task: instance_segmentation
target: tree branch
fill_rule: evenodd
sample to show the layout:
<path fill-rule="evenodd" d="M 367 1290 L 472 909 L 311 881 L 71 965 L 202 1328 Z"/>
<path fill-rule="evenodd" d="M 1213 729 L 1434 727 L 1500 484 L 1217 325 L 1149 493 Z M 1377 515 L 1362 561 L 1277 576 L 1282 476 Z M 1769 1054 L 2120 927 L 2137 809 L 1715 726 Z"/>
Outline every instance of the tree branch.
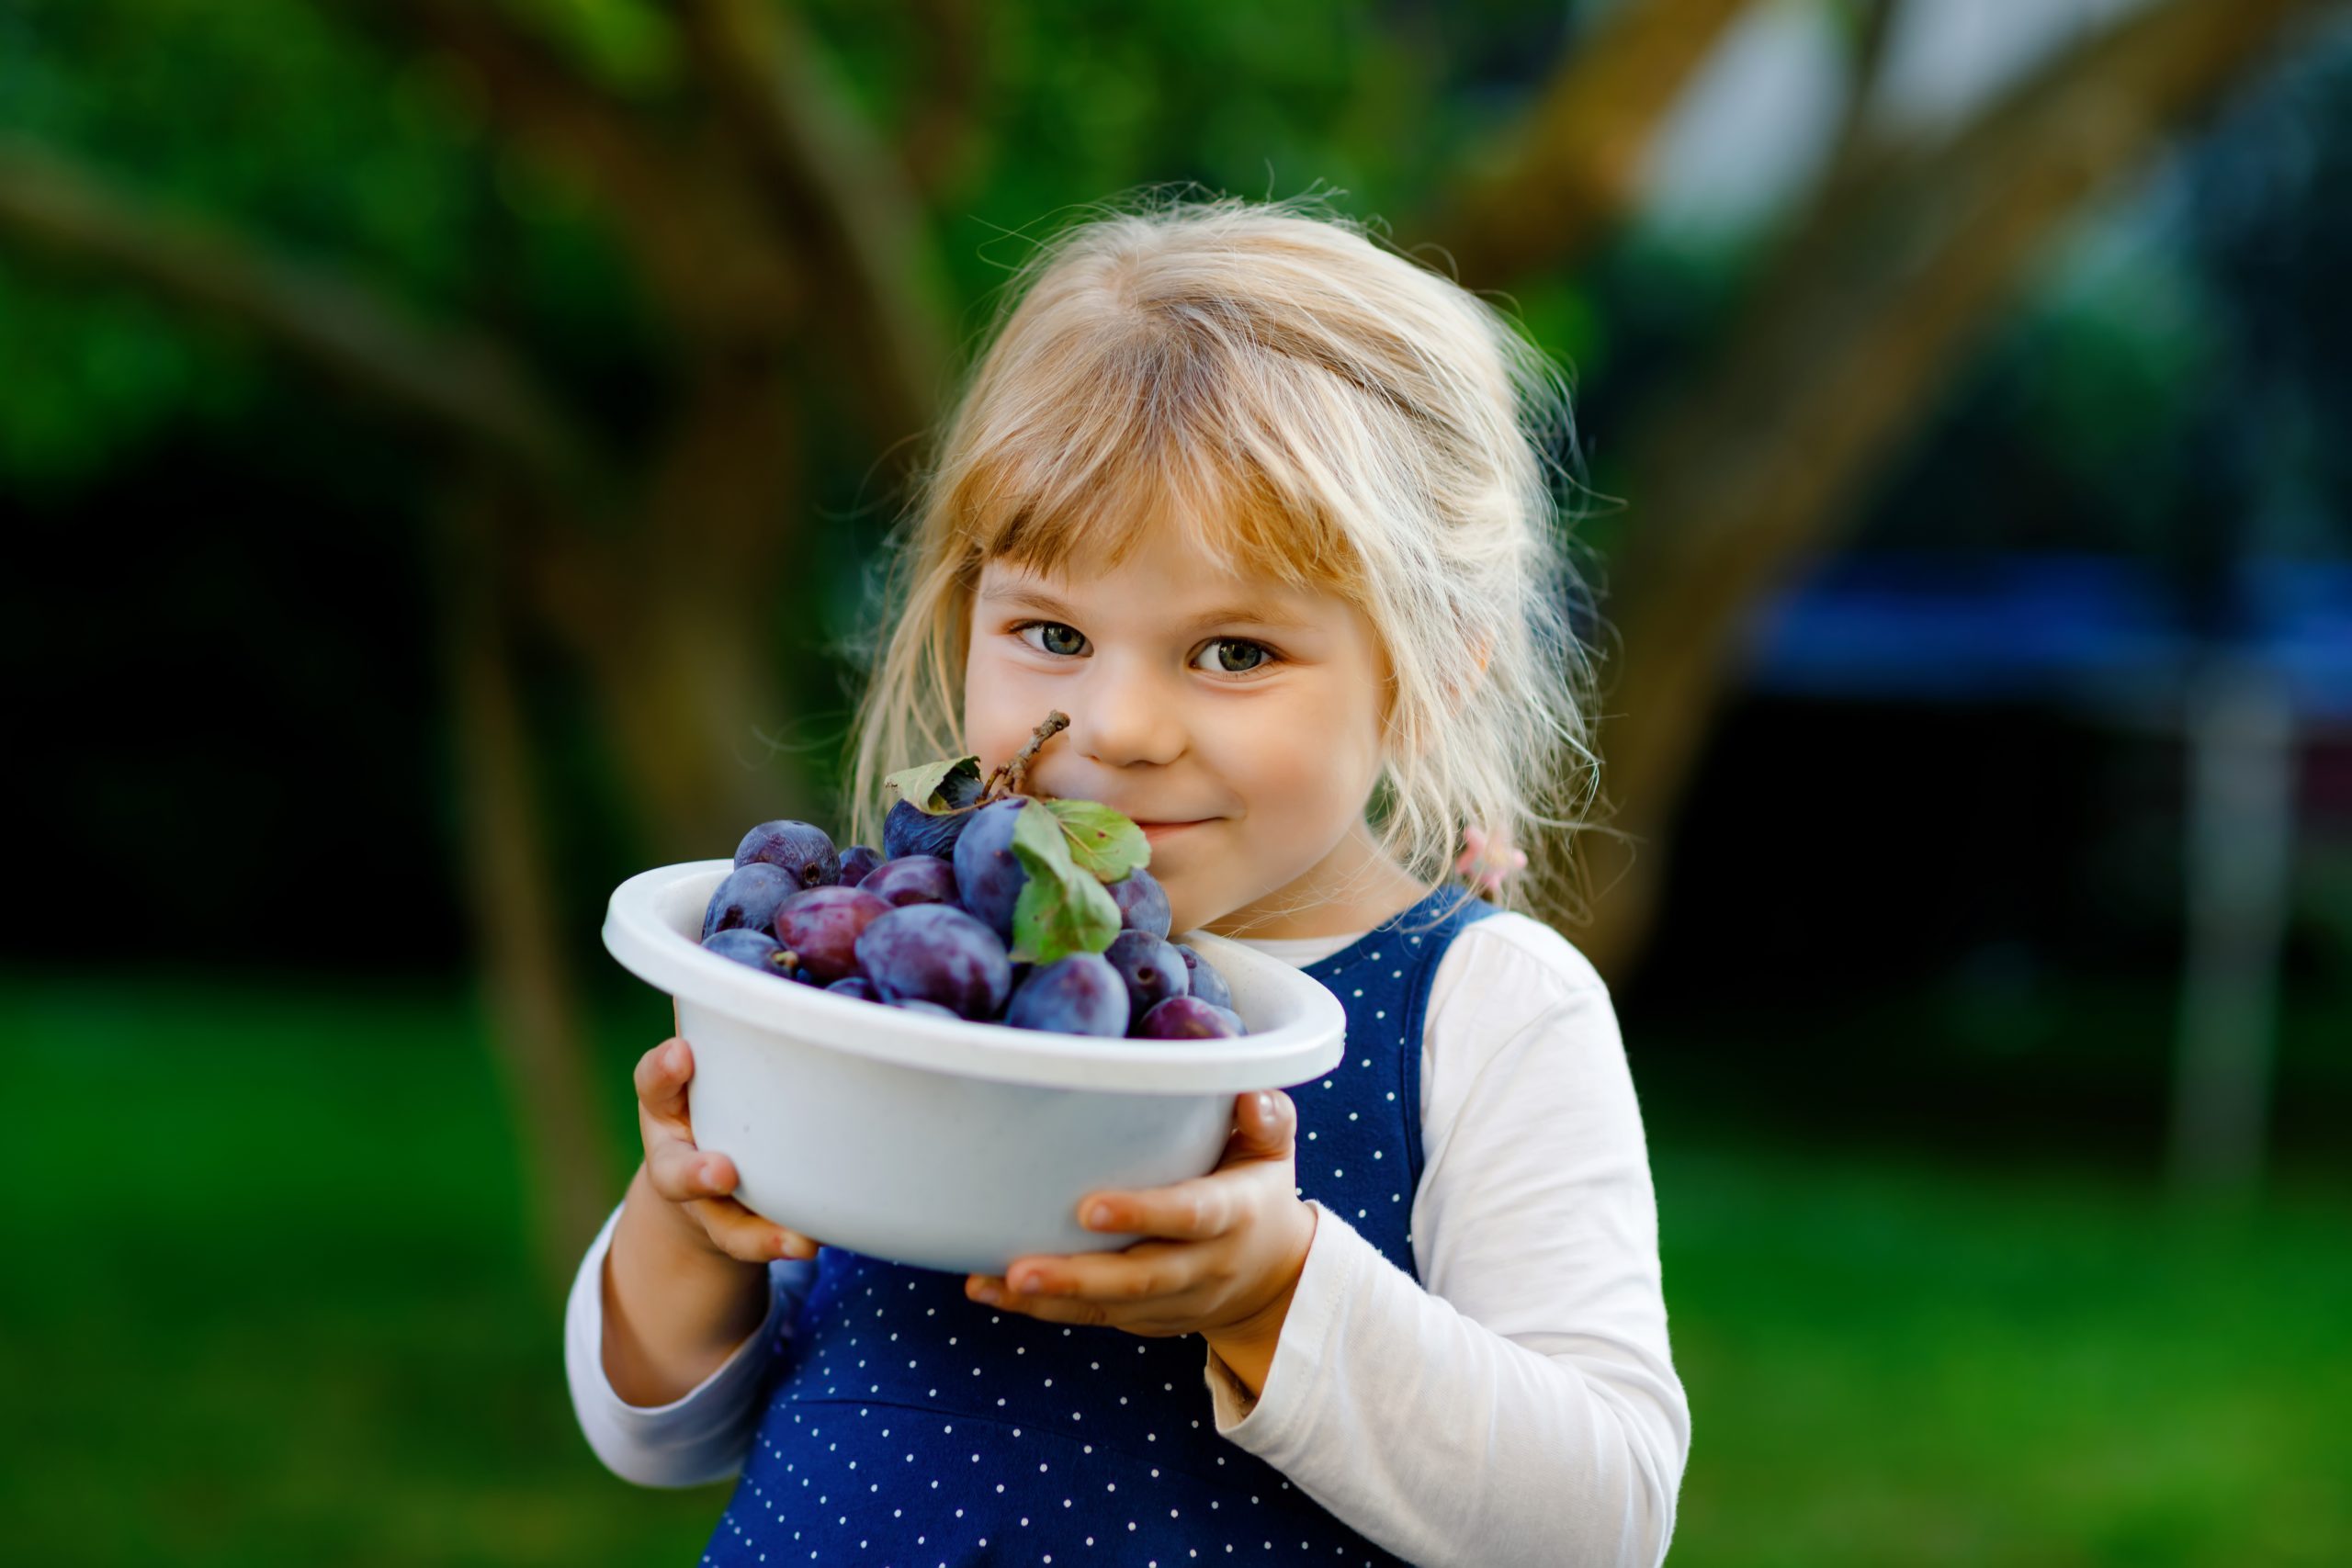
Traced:
<path fill-rule="evenodd" d="M 1806 265 L 1779 267 L 1746 313 L 1713 373 L 1640 428 L 1630 468 L 1636 523 L 1611 575 L 1625 663 L 1611 693 L 1600 741 L 1623 830 L 1654 844 L 1641 871 L 1617 886 L 1588 949 L 1604 973 L 1622 972 L 1645 933 L 1663 856 L 1657 848 L 1721 694 L 1728 654 L 1751 608 L 1826 541 L 1923 413 L 2051 236 L 2087 199 L 2257 65 L 2290 23 L 2324 0 L 2164 0 L 2064 54 L 1956 138 L 1922 154 L 1884 160 L 1817 212 L 1790 247 Z M 1604 842 L 1600 860 L 1623 860 Z"/>
<path fill-rule="evenodd" d="M 397 413 L 491 456 L 541 485 L 564 486 L 588 475 L 590 448 L 514 356 L 478 334 L 422 323 L 391 300 L 318 267 L 269 254 L 256 245 L 146 208 L 65 158 L 11 139 L 0 139 L 0 232 L 39 251 L 137 284 L 169 300 L 250 331 L 309 368 Z"/>
<path fill-rule="evenodd" d="M 610 217 L 659 306 L 682 332 L 721 338 L 749 329 L 776 335 L 798 315 L 800 285 L 787 250 L 775 244 L 761 217 L 717 178 L 710 152 L 682 129 L 584 79 L 576 68 L 485 0 L 336 0 L 345 10 L 417 47 L 444 56 L 462 72 L 485 114 L 544 164 L 580 182 Z"/>
<path fill-rule="evenodd" d="M 1627 0 L 1606 16 L 1588 40 L 1570 50 L 1529 115 L 1498 142 L 1474 159 L 1447 206 L 1419 230 L 1452 254 L 1465 288 L 1503 287 L 1527 275 L 1570 262 L 1601 234 L 1635 195 L 1652 141 L 1689 79 L 1750 0 Z"/>
<path fill-rule="evenodd" d="M 816 269 L 838 310 L 820 313 L 842 346 L 873 360 L 859 383 L 877 435 L 888 445 L 929 426 L 944 392 L 948 362 L 944 300 L 948 297 L 906 172 L 862 123 L 812 37 L 787 13 L 763 0 L 686 0 L 680 12 L 690 55 L 731 130 L 775 227 Z"/>

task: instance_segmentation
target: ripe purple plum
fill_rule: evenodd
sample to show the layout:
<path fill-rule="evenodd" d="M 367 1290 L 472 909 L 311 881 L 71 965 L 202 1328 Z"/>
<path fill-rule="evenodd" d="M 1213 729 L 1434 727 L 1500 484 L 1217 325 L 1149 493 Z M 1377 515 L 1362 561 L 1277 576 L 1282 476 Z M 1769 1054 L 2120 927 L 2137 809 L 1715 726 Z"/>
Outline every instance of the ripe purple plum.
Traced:
<path fill-rule="evenodd" d="M 1102 955 L 1119 972 L 1129 998 L 1128 1017 L 1123 1029 L 1133 1026 L 1149 1008 L 1169 998 L 1189 993 L 1189 975 L 1176 946 L 1148 931 L 1126 930 L 1115 936 Z"/>
<path fill-rule="evenodd" d="M 1080 951 L 1036 967 L 1011 998 L 1003 1021 L 1012 1027 L 1057 1032 L 1119 1038 L 1126 1032 L 1129 1011 L 1128 991 L 1119 971 L 1102 954 Z"/>
<path fill-rule="evenodd" d="M 823 987 L 828 991 L 857 999 L 878 1002 L 880 998 L 871 982 L 860 976 L 854 975 L 830 982 Z"/>
<path fill-rule="evenodd" d="M 782 978 L 789 978 L 785 950 L 765 932 L 737 927 L 716 931 L 703 941 L 701 945 L 718 955 Z"/>
<path fill-rule="evenodd" d="M 1237 1015 L 1191 995 L 1170 998 L 1148 1010 L 1134 1027 L 1133 1037 L 1155 1039 L 1228 1038 L 1244 1033 Z"/>
<path fill-rule="evenodd" d="M 1222 975 L 1193 948 L 1186 944 L 1175 944 L 1187 968 L 1189 976 L 1189 993 L 1211 1003 L 1229 1010 L 1232 1005 L 1230 988 Z"/>
<path fill-rule="evenodd" d="M 1118 881 L 1104 885 L 1121 911 L 1123 929 L 1142 931 L 1163 939 L 1169 937 L 1172 914 L 1170 903 L 1162 886 L 1145 867 L 1137 866 Z"/>
<path fill-rule="evenodd" d="M 923 812 L 903 799 L 893 804 L 884 821 L 884 852 L 888 858 L 895 859 L 916 855 L 930 855 L 944 859 L 953 855 L 955 845 L 970 819 L 970 813 L 934 815 Z"/>
<path fill-rule="evenodd" d="M 1013 795 L 989 803 L 971 815 L 970 823 L 957 840 L 953 854 L 958 901 L 1002 941 L 1010 944 L 1014 907 L 1029 876 L 1011 847 L 1022 810 L 1043 808 L 1028 796 Z"/>
<path fill-rule="evenodd" d="M 1011 987 L 1011 964 L 1003 942 L 984 923 L 962 909 L 944 904 L 919 904 L 891 908 L 865 927 L 854 944 L 859 968 L 886 1001 L 916 998 L 936 1003 L 965 1018 L 983 1021 L 993 1020 L 1004 1005 Z"/>
<path fill-rule="evenodd" d="M 803 889 L 780 903 L 774 917 L 776 940 L 797 955 L 799 964 L 820 985 L 846 978 L 857 972 L 856 941 L 862 932 L 892 907 L 862 888 L 830 886 Z"/>
<path fill-rule="evenodd" d="M 838 886 L 858 886 L 866 874 L 881 863 L 884 858 L 880 852 L 865 844 L 853 844 L 840 851 L 838 861 Z"/>
<path fill-rule="evenodd" d="M 954 869 L 948 861 L 930 854 L 914 854 L 884 861 L 868 874 L 859 888 L 895 907 L 924 903 L 954 903 L 957 887 Z"/>
<path fill-rule="evenodd" d="M 883 1005 L 901 1010 L 955 1020 L 960 1016 L 951 1009 L 921 998 L 904 998 L 890 1000 Z"/>
<path fill-rule="evenodd" d="M 756 862 L 741 865 L 719 882 L 706 908 L 701 937 L 706 939 L 721 931 L 743 929 L 763 933 L 771 928 L 777 907 L 799 888 L 786 871 L 773 864 Z"/>
<path fill-rule="evenodd" d="M 934 816 L 902 799 L 895 802 L 884 819 L 884 854 L 891 860 L 919 853 L 948 859 L 975 813 L 963 810 Z M 948 806 L 964 808 L 977 804 L 985 789 L 984 780 L 952 773 L 942 784 L 939 792 Z"/>
<path fill-rule="evenodd" d="M 776 865 L 793 879 L 795 889 L 836 884 L 839 876 L 839 858 L 833 840 L 823 829 L 805 821 L 780 818 L 753 828 L 740 843 L 734 858 L 737 868 L 759 862 Z"/>

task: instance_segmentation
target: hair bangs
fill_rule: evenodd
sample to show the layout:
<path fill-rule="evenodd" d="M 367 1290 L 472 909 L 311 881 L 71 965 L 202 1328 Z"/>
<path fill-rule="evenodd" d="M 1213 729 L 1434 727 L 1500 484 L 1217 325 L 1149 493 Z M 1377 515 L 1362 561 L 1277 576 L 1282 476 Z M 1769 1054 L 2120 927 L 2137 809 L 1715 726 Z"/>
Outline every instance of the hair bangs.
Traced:
<path fill-rule="evenodd" d="M 1366 587 L 1359 553 L 1332 509 L 1293 485 L 1278 485 L 1251 449 L 1280 448 L 1274 430 L 1261 430 L 1256 442 L 1234 438 L 1248 418 L 1247 399 L 1209 399 L 1200 393 L 1219 378 L 1170 370 L 1161 355 L 1136 355 L 1128 376 L 1099 366 L 1127 395 L 1106 398 L 1077 378 L 1065 387 L 1062 407 L 1044 409 L 1023 421 L 1022 433 L 975 453 L 950 502 L 969 581 L 986 562 L 1000 560 L 1043 575 L 1082 577 L 1124 563 L 1142 538 L 1166 528 L 1217 571 L 1303 591 L 1325 587 L 1358 601 Z"/>

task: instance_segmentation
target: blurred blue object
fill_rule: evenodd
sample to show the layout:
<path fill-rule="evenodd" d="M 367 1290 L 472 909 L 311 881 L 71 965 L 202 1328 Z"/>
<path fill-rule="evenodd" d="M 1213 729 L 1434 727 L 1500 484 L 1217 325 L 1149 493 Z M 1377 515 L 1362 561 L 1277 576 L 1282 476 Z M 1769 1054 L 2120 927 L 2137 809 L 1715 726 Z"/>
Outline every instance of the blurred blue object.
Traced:
<path fill-rule="evenodd" d="M 1747 680 L 1757 690 L 1792 695 L 1962 702 L 2027 699 L 2138 707 L 2171 700 L 2192 667 L 2212 651 L 2177 581 L 2147 564 L 2113 556 L 2018 554 L 1991 556 L 1862 555 L 1840 557 L 1763 608 L 1752 625 Z M 2352 718 L 2352 562 L 2256 558 L 2244 562 L 2236 597 L 2239 633 L 2229 644 L 2236 657 L 2274 672 L 2306 717 Z"/>

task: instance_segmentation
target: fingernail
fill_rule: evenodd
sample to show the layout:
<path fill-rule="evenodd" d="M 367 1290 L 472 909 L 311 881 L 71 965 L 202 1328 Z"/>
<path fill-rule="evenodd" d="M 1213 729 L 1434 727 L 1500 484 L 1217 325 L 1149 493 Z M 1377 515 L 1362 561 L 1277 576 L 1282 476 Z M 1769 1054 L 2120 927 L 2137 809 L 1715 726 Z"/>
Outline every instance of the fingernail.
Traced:
<path fill-rule="evenodd" d="M 1256 1094 L 1256 1112 L 1261 1120 L 1272 1120 L 1274 1108 L 1271 1097 L 1262 1092 Z"/>
<path fill-rule="evenodd" d="M 1098 1227 L 1107 1226 L 1112 1223 L 1113 1213 L 1111 1207 L 1104 1203 L 1096 1203 L 1090 1209 L 1087 1218 L 1089 1224 Z"/>
<path fill-rule="evenodd" d="M 1023 1294 L 1035 1294 L 1041 1289 L 1039 1277 L 1033 1275 L 1023 1279 L 1017 1288 Z"/>

